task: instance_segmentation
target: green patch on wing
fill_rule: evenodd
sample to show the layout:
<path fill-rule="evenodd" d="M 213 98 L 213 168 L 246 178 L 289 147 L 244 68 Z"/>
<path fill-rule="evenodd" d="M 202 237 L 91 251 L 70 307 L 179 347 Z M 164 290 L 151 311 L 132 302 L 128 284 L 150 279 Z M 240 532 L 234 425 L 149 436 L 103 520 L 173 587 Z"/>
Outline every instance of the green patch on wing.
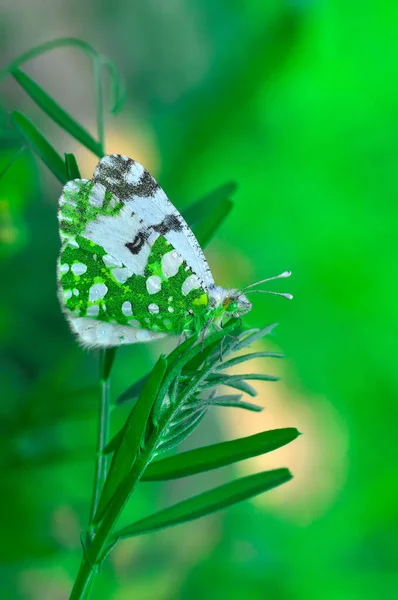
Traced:
<path fill-rule="evenodd" d="M 119 213 L 123 205 L 117 198 L 107 191 L 99 184 L 92 181 L 76 180 L 67 183 L 63 190 L 63 196 L 60 203 L 60 231 L 63 236 L 68 237 L 76 236 L 82 233 L 88 223 L 94 220 L 100 215 L 109 216 L 113 216 Z"/>
<path fill-rule="evenodd" d="M 60 262 L 60 278 L 66 306 L 77 316 L 86 316 L 111 323 L 134 326 L 161 332 L 180 333 L 184 330 L 193 331 L 200 329 L 205 324 L 208 307 L 208 296 L 203 288 L 192 289 L 185 296 L 182 291 L 184 283 L 193 273 L 184 260 L 175 275 L 167 278 L 162 274 L 162 257 L 175 249 L 163 236 L 159 236 L 154 244 L 145 270 L 144 275 L 132 275 L 123 283 L 118 282 L 112 272 L 115 267 L 107 266 L 102 258 L 107 254 L 102 247 L 77 234 L 75 240 L 79 247 L 67 244 L 61 253 Z M 159 276 L 161 283 L 159 291 L 149 294 L 147 287 L 148 276 Z"/>

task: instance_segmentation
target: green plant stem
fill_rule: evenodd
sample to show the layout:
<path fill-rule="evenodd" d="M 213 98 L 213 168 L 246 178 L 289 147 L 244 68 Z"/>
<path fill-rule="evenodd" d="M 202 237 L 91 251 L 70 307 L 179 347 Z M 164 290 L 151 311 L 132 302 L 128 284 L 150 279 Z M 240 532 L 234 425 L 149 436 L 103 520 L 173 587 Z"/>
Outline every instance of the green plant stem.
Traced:
<path fill-rule="evenodd" d="M 107 511 L 104 518 L 95 534 L 91 545 L 83 557 L 81 565 L 73 588 L 69 600 L 85 600 L 88 596 L 94 578 L 97 572 L 96 568 L 106 553 L 108 538 L 126 503 L 145 470 L 151 459 L 159 437 L 156 434 L 148 444 L 146 450 L 136 462 L 127 479 L 116 494 Z"/>
<path fill-rule="evenodd" d="M 110 535 L 125 505 L 153 457 L 162 435 L 178 410 L 180 405 L 193 393 L 197 390 L 201 382 L 205 379 L 212 367 L 203 370 L 199 378 L 193 381 L 179 397 L 176 402 L 165 414 L 160 421 L 158 429 L 154 431 L 147 443 L 144 451 L 134 464 L 128 476 L 115 495 L 108 508 L 98 528 L 94 533 L 91 544 L 85 553 L 69 600 L 86 600 L 99 565 L 106 556 L 110 540 Z"/>
<path fill-rule="evenodd" d="M 105 368 L 109 359 L 111 361 L 110 354 L 113 350 L 104 349 L 100 351 L 100 389 L 99 418 L 97 438 L 95 471 L 94 484 L 89 521 L 89 532 L 92 536 L 92 525 L 99 502 L 103 485 L 107 476 L 108 456 L 102 453 L 109 440 L 110 416 L 110 369 Z"/>
<path fill-rule="evenodd" d="M 94 76 L 95 94 L 96 102 L 97 124 L 97 133 L 102 152 L 104 155 L 105 141 L 104 112 L 103 99 L 102 71 L 102 63 L 98 58 L 94 60 Z"/>

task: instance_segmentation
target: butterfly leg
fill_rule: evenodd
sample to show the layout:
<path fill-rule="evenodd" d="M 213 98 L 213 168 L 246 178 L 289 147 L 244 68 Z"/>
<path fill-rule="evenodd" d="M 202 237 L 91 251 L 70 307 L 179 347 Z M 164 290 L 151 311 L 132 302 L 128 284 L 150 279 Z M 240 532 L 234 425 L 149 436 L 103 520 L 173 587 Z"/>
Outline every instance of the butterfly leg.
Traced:
<path fill-rule="evenodd" d="M 202 347 L 201 350 L 203 353 L 204 349 L 204 344 L 206 335 L 209 329 L 211 324 L 213 321 L 213 319 L 209 319 L 205 325 L 202 331 L 201 336 L 201 343 Z"/>
<path fill-rule="evenodd" d="M 185 334 L 185 333 L 186 332 L 182 331 L 179 337 L 177 346 L 181 345 L 185 340 L 186 339 Z"/>
<path fill-rule="evenodd" d="M 223 361 L 223 349 L 224 341 L 227 336 L 229 337 L 233 337 L 228 334 L 225 334 L 224 337 L 221 338 L 220 349 L 220 359 L 222 363 Z M 214 324 L 214 328 L 218 331 L 223 331 L 223 328 L 219 325 L 215 323 Z"/>

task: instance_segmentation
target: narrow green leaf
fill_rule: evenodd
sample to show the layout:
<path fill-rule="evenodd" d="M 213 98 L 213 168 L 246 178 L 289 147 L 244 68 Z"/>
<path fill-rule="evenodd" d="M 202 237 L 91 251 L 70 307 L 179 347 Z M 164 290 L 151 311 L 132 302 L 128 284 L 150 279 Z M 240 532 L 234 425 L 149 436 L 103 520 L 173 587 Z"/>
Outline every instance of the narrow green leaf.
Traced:
<path fill-rule="evenodd" d="M 136 399 L 140 394 L 148 376 L 149 375 L 145 375 L 130 386 L 117 398 L 115 403 L 118 405 L 127 403 Z M 194 335 L 180 344 L 169 354 L 167 358 L 169 369 L 172 369 L 178 359 L 182 357 L 195 343 L 197 338 Z"/>
<path fill-rule="evenodd" d="M 164 379 L 163 388 L 168 388 L 173 380 L 180 374 L 182 369 L 194 358 L 200 353 L 206 350 L 208 346 L 213 345 L 217 340 L 219 342 L 233 331 L 240 325 L 239 320 L 232 320 L 227 324 L 223 330 L 217 331 L 211 334 L 202 341 L 201 340 L 190 347 L 191 348 L 179 356 L 179 357 L 169 369 Z"/>
<path fill-rule="evenodd" d="M 148 377 L 148 374 L 147 374 L 141 378 L 129 387 L 116 399 L 115 404 L 120 405 L 128 403 L 128 402 L 136 400 L 139 396 L 143 388 Z"/>
<path fill-rule="evenodd" d="M 183 215 L 191 227 L 194 227 L 199 224 L 210 215 L 213 208 L 214 207 L 222 203 L 224 200 L 229 198 L 237 190 L 237 184 L 234 182 L 229 182 L 222 185 L 206 195 L 192 204 L 184 211 Z"/>
<path fill-rule="evenodd" d="M 253 374 L 231 375 L 226 375 L 222 374 L 218 375 L 212 374 L 210 380 L 201 385 L 202 390 L 210 388 L 215 386 L 222 385 L 229 385 L 244 382 L 248 380 L 253 380 L 268 381 L 275 382 L 280 380 L 279 377 L 263 374 Z"/>
<path fill-rule="evenodd" d="M 193 231 L 202 248 L 206 247 L 225 219 L 226 219 L 233 207 L 233 201 L 226 199 L 221 203 L 214 207 L 210 215 L 192 228 Z"/>
<path fill-rule="evenodd" d="M 203 343 L 197 336 L 192 336 L 179 345 L 169 354 L 167 358 L 169 366 L 168 372 L 164 382 L 165 387 L 169 386 L 171 382 L 178 374 L 181 370 L 192 366 L 197 369 L 211 353 L 215 351 L 220 344 L 221 339 L 235 331 L 240 325 L 239 320 L 231 320 L 222 331 L 217 331 L 207 336 Z M 125 390 L 116 400 L 116 404 L 123 404 L 135 399 L 139 394 L 145 382 L 147 375 L 146 375 Z M 228 348 L 228 342 L 223 346 Z"/>
<path fill-rule="evenodd" d="M 220 353 L 220 343 L 218 339 L 212 344 L 210 345 L 201 352 L 199 353 L 185 365 L 183 371 L 184 373 L 189 372 L 194 372 L 198 370 L 201 366 L 217 349 Z"/>
<path fill-rule="evenodd" d="M 224 400 L 233 402 L 238 403 L 240 402 L 243 396 L 240 394 L 225 395 L 217 396 L 215 391 L 209 398 L 208 398 L 202 401 L 209 404 L 213 404 L 219 400 Z"/>
<path fill-rule="evenodd" d="M 73 154 L 69 153 L 65 153 L 65 160 L 67 180 L 69 181 L 75 179 L 80 179 L 81 177 L 80 173 L 75 156 Z"/>
<path fill-rule="evenodd" d="M 116 532 L 112 539 L 122 539 L 158 530 L 202 517 L 272 489 L 290 480 L 292 476 L 288 469 L 283 468 L 256 474 L 241 478 L 198 495 L 181 502 L 143 519 Z"/>
<path fill-rule="evenodd" d="M 178 344 L 174 349 L 168 356 L 168 361 L 170 365 L 172 365 L 179 360 L 182 356 L 186 354 L 186 352 L 192 348 L 198 339 L 198 335 L 194 334 L 188 338 L 183 342 Z"/>
<path fill-rule="evenodd" d="M 277 325 L 277 323 L 273 323 L 259 330 L 257 330 L 250 334 L 246 336 L 241 338 L 238 343 L 234 347 L 234 351 L 237 351 L 241 349 L 249 346 L 260 339 L 267 335 L 271 333 Z"/>
<path fill-rule="evenodd" d="M 101 352 L 100 369 L 100 378 L 104 381 L 109 379 L 115 358 L 117 348 L 115 347 L 105 349 Z"/>
<path fill-rule="evenodd" d="M 251 385 L 244 381 L 235 380 L 229 381 L 224 382 L 224 385 L 236 389 L 245 393 L 246 393 L 252 397 L 254 397 L 258 395 L 258 393 Z"/>
<path fill-rule="evenodd" d="M 94 62 L 98 62 L 106 67 L 109 73 L 113 100 L 113 105 L 112 112 L 115 113 L 119 111 L 125 99 L 125 90 L 120 79 L 117 69 L 114 63 L 108 58 L 99 54 L 91 45 L 84 41 L 76 38 L 69 37 L 65 38 L 59 38 L 36 46 L 23 53 L 13 60 L 4 68 L 0 70 L 0 80 L 8 75 L 17 68 L 27 61 L 41 55 L 54 49 L 66 46 L 74 47 L 81 50 L 92 58 Z"/>
<path fill-rule="evenodd" d="M 268 352 L 255 352 L 247 354 L 238 356 L 220 364 L 217 368 L 217 370 L 223 370 L 237 365 L 243 362 L 258 358 L 284 358 L 284 355 L 280 353 Z"/>
<path fill-rule="evenodd" d="M 263 432 L 235 440 L 210 445 L 181 453 L 174 456 L 155 461 L 149 465 L 141 481 L 157 481 L 174 479 L 188 476 L 229 465 L 246 459 L 273 451 L 295 440 L 300 434 L 296 428 L 284 428 Z"/>
<path fill-rule="evenodd" d="M 206 404 L 210 405 L 226 407 L 242 408 L 254 412 L 260 412 L 264 409 L 262 406 L 239 400 L 243 396 L 227 395 L 218 396 L 211 400 L 205 401 Z"/>
<path fill-rule="evenodd" d="M 218 229 L 233 207 L 233 204 L 229 197 L 236 189 L 236 183 L 230 182 L 210 193 L 189 207 L 183 214 L 184 217 L 190 225 L 198 240 L 201 246 L 205 247 Z"/>
<path fill-rule="evenodd" d="M 182 424 L 181 427 L 177 427 L 170 432 L 170 437 L 166 438 L 159 446 L 159 450 L 165 452 L 173 448 L 179 444 L 187 438 L 198 426 L 206 414 L 206 406 L 201 410 L 196 411 L 196 414 L 190 417 L 185 424 Z"/>
<path fill-rule="evenodd" d="M 111 439 L 105 447 L 104 447 L 103 452 L 104 456 L 112 453 L 119 447 L 122 440 L 125 434 L 125 424 Z"/>
<path fill-rule="evenodd" d="M 232 376 L 226 375 L 222 375 L 223 381 L 223 385 L 228 386 L 248 394 L 252 397 L 257 396 L 257 391 L 249 384 L 245 381 L 241 381 L 236 379 Z M 207 389 L 219 385 L 220 385 L 220 376 L 217 374 L 210 374 L 207 378 L 207 380 L 203 386 Z"/>
<path fill-rule="evenodd" d="M 32 99 L 48 116 L 62 128 L 99 158 L 103 156 L 104 153 L 100 143 L 96 141 L 93 137 L 46 92 L 33 80 L 25 73 L 16 68 L 11 72 L 15 79 Z"/>
<path fill-rule="evenodd" d="M 52 146 L 27 117 L 22 113 L 18 111 L 13 111 L 11 114 L 11 119 L 13 123 L 33 150 L 38 154 L 46 165 L 60 182 L 64 184 L 66 181 L 66 170 L 65 165 L 62 159 Z"/>
<path fill-rule="evenodd" d="M 165 357 L 161 355 L 150 375 L 137 402 L 134 406 L 129 416 L 124 429 L 124 434 L 121 439 L 120 444 L 115 451 L 113 457 L 108 476 L 105 483 L 98 508 L 95 518 L 95 522 L 99 522 L 115 492 L 123 481 L 130 470 L 134 462 L 143 442 L 147 421 L 156 398 L 167 368 L 167 361 Z"/>
<path fill-rule="evenodd" d="M 254 374 L 250 373 L 248 374 L 243 374 L 231 375 L 227 376 L 229 382 L 236 380 L 241 380 L 248 381 L 253 380 L 268 381 L 275 382 L 280 380 L 280 377 L 264 374 Z M 221 380 L 225 375 L 220 375 Z"/>

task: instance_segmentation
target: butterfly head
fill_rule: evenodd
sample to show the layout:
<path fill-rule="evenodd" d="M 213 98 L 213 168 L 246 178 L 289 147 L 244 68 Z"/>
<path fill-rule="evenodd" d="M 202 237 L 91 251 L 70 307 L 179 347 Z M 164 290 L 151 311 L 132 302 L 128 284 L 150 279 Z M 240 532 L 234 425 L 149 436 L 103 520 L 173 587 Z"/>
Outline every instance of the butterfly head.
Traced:
<path fill-rule="evenodd" d="M 277 279 L 289 277 L 291 274 L 288 270 L 279 275 L 262 280 L 247 286 L 243 290 L 229 289 L 225 289 L 219 286 L 214 286 L 210 291 L 210 305 L 217 315 L 238 318 L 247 313 L 251 310 L 252 306 L 251 302 L 247 299 L 247 294 L 252 293 L 266 293 L 281 296 L 287 299 L 291 299 L 294 297 L 289 293 L 276 292 L 260 289 L 253 289 L 260 284 Z"/>
<path fill-rule="evenodd" d="M 238 318 L 251 311 L 252 305 L 245 295 L 239 290 L 227 290 L 228 294 L 225 298 L 222 305 L 225 315 L 229 317 Z"/>
<path fill-rule="evenodd" d="M 225 289 L 219 286 L 215 286 L 211 291 L 211 303 L 214 309 L 220 314 L 224 316 L 237 318 L 247 313 L 251 310 L 252 306 L 251 302 L 246 297 L 241 290 L 231 289 Z"/>

